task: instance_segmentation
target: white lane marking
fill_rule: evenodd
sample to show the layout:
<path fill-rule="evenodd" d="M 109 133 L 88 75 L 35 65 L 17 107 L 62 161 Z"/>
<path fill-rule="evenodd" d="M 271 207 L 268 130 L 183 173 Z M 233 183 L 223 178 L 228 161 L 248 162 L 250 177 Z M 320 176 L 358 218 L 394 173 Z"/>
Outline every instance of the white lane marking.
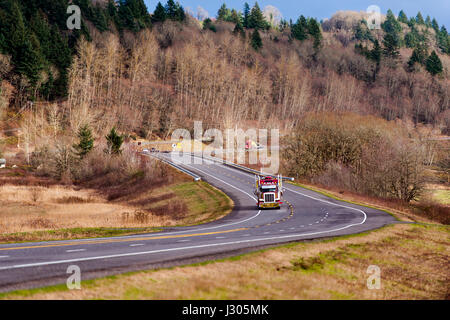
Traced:
<path fill-rule="evenodd" d="M 181 240 L 177 241 L 179 243 L 192 241 L 190 240 Z"/>
<path fill-rule="evenodd" d="M 243 240 L 230 242 L 209 244 L 193 246 L 178 248 L 172 248 L 149 251 L 144 252 L 128 253 L 84 258 L 64 260 L 53 261 L 36 263 L 17 265 L 8 266 L 4 267 L 0 267 L 0 270 L 20 269 L 21 268 L 43 266 L 59 264 L 78 262 L 107 259 L 126 257 L 132 256 L 145 255 L 168 252 L 179 251 L 203 248 L 223 246 L 240 244 L 247 243 L 276 240 L 301 238 L 307 236 L 311 236 L 315 235 L 335 232 L 347 229 L 353 226 L 353 225 L 346 226 L 330 230 L 294 235 L 289 235 L 256 239 Z"/>
<path fill-rule="evenodd" d="M 87 250 L 85 249 L 74 249 L 72 250 L 66 250 L 67 253 L 79 252 L 83 252 Z"/>
<path fill-rule="evenodd" d="M 309 224 L 309 226 L 312 226 L 314 224 Z"/>
<path fill-rule="evenodd" d="M 286 188 L 289 191 L 315 200 L 333 205 L 350 209 L 363 213 L 364 217 L 362 222 L 345 226 L 340 228 L 317 232 L 304 234 L 284 236 L 240 241 L 207 245 L 186 247 L 182 248 L 175 248 L 151 251 L 145 252 L 122 254 L 76 259 L 45 262 L 30 264 L 17 265 L 6 267 L 0 267 L 0 270 L 4 270 L 38 266 L 76 262 L 122 257 L 148 254 L 172 251 L 184 250 L 226 245 L 243 243 L 264 241 L 300 237 L 334 232 L 347 229 L 351 227 L 364 224 L 367 219 L 366 213 L 362 210 L 339 204 L 337 204 L 324 200 L 320 199 Z M 203 173 L 225 183 L 226 184 L 248 195 L 254 199 L 254 198 L 247 193 L 227 183 L 222 180 L 204 172 Z M 251 218 L 247 219 L 248 220 L 256 218 L 261 212 L 260 210 L 257 215 Z M 213 227 L 211 228 L 220 228 L 226 226 Z M 194 230 L 184 231 L 185 232 L 191 232 Z M 210 229 L 210 228 L 199 229 L 199 230 Z M 193 168 L 201 172 L 201 170 Z M 224 167 L 228 169 L 225 165 Z M 241 222 L 236 222 L 236 224 Z"/>
<path fill-rule="evenodd" d="M 153 236 L 170 235 L 174 235 L 194 232 L 214 229 L 221 228 L 243 223 L 254 219 L 258 217 L 262 212 L 260 209 L 257 214 L 249 218 L 239 221 L 231 223 L 213 227 L 209 227 L 189 230 L 175 232 L 169 233 L 158 233 Z M 255 198 L 246 192 L 220 179 L 197 168 L 193 168 L 193 169 L 201 172 L 232 187 L 233 188 L 247 195 L 256 201 L 256 198 Z M 142 235 L 138 235 L 136 236 L 131 236 L 117 237 L 107 238 L 87 239 L 83 241 L 112 240 L 117 239 L 132 239 L 138 237 L 142 237 Z M 66 242 L 60 242 L 63 243 L 68 243 Z M 58 241 L 54 243 L 59 243 Z"/>
<path fill-rule="evenodd" d="M 264 234 L 270 234 L 270 232 L 264 232 Z"/>
<path fill-rule="evenodd" d="M 279 230 L 280 232 L 284 232 L 286 230 Z"/>
<path fill-rule="evenodd" d="M 243 235 L 243 237 L 247 237 L 251 235 L 250 234 L 247 234 Z"/>
<path fill-rule="evenodd" d="M 0 256 L 0 258 L 6 258 L 10 257 L 6 255 L 4 256 Z"/>
<path fill-rule="evenodd" d="M 302 193 L 285 187 L 285 190 L 287 190 L 300 195 L 325 203 L 357 211 L 363 214 L 364 218 L 362 222 L 360 223 L 352 224 L 347 227 L 350 227 L 364 224 L 366 222 L 367 218 L 367 214 L 362 210 L 340 204 L 338 204 L 328 201 L 311 196 Z M 224 165 L 223 166 L 224 168 L 228 170 L 240 173 L 241 175 L 250 176 L 254 176 L 254 175 L 240 170 L 229 168 L 228 166 Z"/>
<path fill-rule="evenodd" d="M 357 211 L 363 214 L 364 216 L 363 220 L 361 223 L 357 223 L 349 225 L 349 227 L 354 226 L 361 225 L 365 223 L 367 219 L 367 214 L 362 210 L 355 208 L 339 204 L 334 203 L 329 201 L 313 197 L 291 189 L 287 188 L 284 189 L 292 192 L 315 200 L 318 201 L 333 205 Z"/>
<path fill-rule="evenodd" d="M 219 236 L 221 237 L 216 237 L 216 239 L 225 239 L 227 237 L 225 237 Z"/>
<path fill-rule="evenodd" d="M 209 176 L 214 178 L 231 187 L 238 190 L 247 195 L 252 199 L 256 201 L 257 199 L 253 196 L 246 192 L 224 181 L 223 180 L 216 177 L 199 169 L 195 167 L 189 166 L 191 165 L 183 164 L 186 166 L 193 169 L 198 171 Z"/>
<path fill-rule="evenodd" d="M 302 225 L 301 224 L 300 228 L 304 228 L 306 226 Z"/>
<path fill-rule="evenodd" d="M 144 246 L 144 244 L 131 244 L 130 247 Z"/>
<path fill-rule="evenodd" d="M 295 227 L 291 227 L 293 228 L 290 228 L 290 230 L 295 230 Z"/>

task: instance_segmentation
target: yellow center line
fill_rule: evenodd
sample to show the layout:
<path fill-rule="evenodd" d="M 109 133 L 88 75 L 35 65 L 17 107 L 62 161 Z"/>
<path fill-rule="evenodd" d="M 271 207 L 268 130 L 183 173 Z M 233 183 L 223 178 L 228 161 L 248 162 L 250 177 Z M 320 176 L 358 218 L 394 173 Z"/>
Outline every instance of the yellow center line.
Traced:
<path fill-rule="evenodd" d="M 87 245 L 94 244 L 115 243 L 128 242 L 143 241 L 165 239 L 171 239 L 202 236 L 208 235 L 223 234 L 241 231 L 248 230 L 248 228 L 241 228 L 238 229 L 223 231 L 204 233 L 191 234 L 170 236 L 160 236 L 146 237 L 127 239 L 106 240 L 92 241 L 75 241 L 68 243 L 53 244 L 49 245 L 28 246 L 18 247 L 4 248 L 0 248 L 0 251 L 5 251 L 18 250 L 40 248 L 59 247 L 70 246 Z"/>

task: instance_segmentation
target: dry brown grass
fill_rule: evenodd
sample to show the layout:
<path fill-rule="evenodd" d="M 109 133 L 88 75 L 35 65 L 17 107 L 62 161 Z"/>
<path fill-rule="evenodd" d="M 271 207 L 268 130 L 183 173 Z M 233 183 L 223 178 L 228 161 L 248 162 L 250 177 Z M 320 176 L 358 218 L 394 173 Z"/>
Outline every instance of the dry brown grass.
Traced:
<path fill-rule="evenodd" d="M 68 291 L 60 288 L 48 288 L 3 295 L 7 299 L 448 299 L 450 294 L 449 287 L 450 272 L 448 266 L 450 262 L 449 229 L 444 227 L 426 227 L 411 225 L 396 225 L 360 236 L 343 238 L 332 241 L 322 241 L 290 245 L 213 263 L 153 271 L 141 272 L 82 283 L 82 290 Z M 378 265 L 381 269 L 381 290 L 367 290 L 366 283 L 368 276 L 366 272 L 369 265 Z"/>
<path fill-rule="evenodd" d="M 232 205 L 231 200 L 219 191 L 203 183 L 184 182 L 166 186 L 140 193 L 133 198 L 110 201 L 96 190 L 90 189 L 77 190 L 73 188 L 64 186 L 38 187 L 12 186 L 8 185 L 0 186 L 0 205 L 2 209 L 0 213 L 0 240 L 12 233 L 79 228 L 144 228 L 198 223 L 212 219 L 217 219 L 230 212 Z M 184 195 L 188 192 L 189 196 Z"/>
<path fill-rule="evenodd" d="M 115 203 L 110 203 L 95 194 L 94 190 L 83 190 L 77 191 L 69 187 L 57 186 L 53 186 L 48 188 L 42 187 L 34 187 L 30 188 L 22 186 L 0 186 L 0 204 L 2 207 L 0 225 L 0 234 L 55 229 L 94 227 L 128 227 L 137 226 L 132 224 L 126 225 L 122 225 L 121 212 L 134 211 L 134 208 L 121 204 Z"/>

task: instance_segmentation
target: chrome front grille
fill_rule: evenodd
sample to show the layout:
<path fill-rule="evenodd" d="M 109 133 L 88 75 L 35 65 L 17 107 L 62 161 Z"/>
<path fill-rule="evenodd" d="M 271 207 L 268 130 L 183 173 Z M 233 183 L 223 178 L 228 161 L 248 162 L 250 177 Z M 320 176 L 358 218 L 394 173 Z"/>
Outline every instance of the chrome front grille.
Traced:
<path fill-rule="evenodd" d="M 265 203 L 274 203 L 275 201 L 275 194 L 271 193 L 267 194 L 265 194 L 264 197 Z"/>

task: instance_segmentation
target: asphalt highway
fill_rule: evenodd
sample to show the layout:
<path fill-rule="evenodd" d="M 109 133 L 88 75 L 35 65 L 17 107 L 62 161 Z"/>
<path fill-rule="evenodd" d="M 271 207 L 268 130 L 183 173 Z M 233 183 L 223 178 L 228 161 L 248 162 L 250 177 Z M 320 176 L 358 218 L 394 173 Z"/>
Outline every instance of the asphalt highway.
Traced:
<path fill-rule="evenodd" d="M 264 247 L 290 242 L 353 234 L 379 228 L 399 221 L 385 212 L 338 201 L 317 193 L 289 184 L 285 183 L 284 203 L 281 210 L 258 210 L 253 192 L 254 176 L 222 164 L 206 160 L 201 164 L 189 164 L 182 167 L 201 176 L 203 180 L 218 188 L 231 197 L 235 204 L 233 211 L 227 216 L 217 221 L 199 226 L 174 228 L 169 228 L 162 232 L 142 235 L 109 238 L 0 245 L 0 292 L 64 283 L 70 275 L 67 271 L 69 266 L 74 265 L 80 267 L 82 280 L 126 272 L 179 265 L 234 255 Z"/>

